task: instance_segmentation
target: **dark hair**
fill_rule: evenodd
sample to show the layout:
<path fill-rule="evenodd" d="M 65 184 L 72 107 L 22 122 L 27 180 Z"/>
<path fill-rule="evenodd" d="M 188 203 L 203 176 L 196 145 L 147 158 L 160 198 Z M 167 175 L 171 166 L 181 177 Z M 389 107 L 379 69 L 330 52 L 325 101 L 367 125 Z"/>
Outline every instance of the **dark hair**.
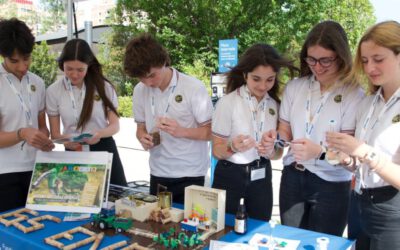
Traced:
<path fill-rule="evenodd" d="M 170 58 L 165 48 L 157 41 L 150 34 L 144 33 L 130 41 L 127 46 L 126 49 L 124 61 L 124 69 L 127 75 L 134 77 L 142 77 L 149 73 L 152 67 L 161 67 L 165 65 L 170 67 Z"/>
<path fill-rule="evenodd" d="M 88 65 L 87 72 L 84 79 L 86 88 L 86 92 L 81 114 L 78 123 L 77 128 L 83 128 L 88 121 L 89 121 L 92 114 L 94 98 L 94 93 L 96 89 L 97 91 L 102 101 L 103 101 L 105 118 L 107 116 L 107 112 L 110 108 L 118 117 L 118 113 L 113 105 L 106 95 L 105 90 L 105 81 L 110 82 L 103 75 L 101 66 L 91 49 L 87 42 L 81 39 L 72 39 L 66 43 L 60 56 L 58 60 L 58 64 L 60 69 L 64 72 L 64 62 L 77 60 Z"/>
<path fill-rule="evenodd" d="M 271 66 L 276 73 L 279 73 L 281 67 L 285 67 L 289 69 L 292 77 L 294 72 L 299 70 L 295 67 L 294 67 L 292 62 L 280 56 L 276 49 L 269 45 L 265 44 L 255 44 L 246 50 L 235 67 L 231 68 L 233 69 L 227 73 L 227 94 L 246 84 L 245 77 L 248 73 L 253 71 L 257 67 L 261 65 L 266 66 Z M 271 97 L 278 102 L 280 102 L 278 95 L 279 93 L 279 80 L 277 75 L 275 82 L 273 86 L 268 92 Z"/>
<path fill-rule="evenodd" d="M 4 57 L 11 57 L 15 51 L 16 52 L 22 55 L 28 55 L 32 53 L 35 39 L 31 32 L 29 28 L 24 22 L 19 20 L 16 18 L 12 18 L 10 19 L 6 19 L 0 20 L 0 54 Z"/>
<path fill-rule="evenodd" d="M 312 27 L 314 28 L 309 32 L 303 45 L 300 54 L 300 77 L 312 75 L 312 72 L 308 65 L 305 61 L 305 58 L 308 56 L 307 51 L 309 47 L 317 45 L 329 50 L 334 51 L 337 55 L 336 62 L 338 66 L 338 74 L 340 75 L 339 79 L 345 78 L 351 70 L 352 64 L 352 58 L 346 33 L 340 24 L 336 22 L 332 21 L 324 21 Z"/>

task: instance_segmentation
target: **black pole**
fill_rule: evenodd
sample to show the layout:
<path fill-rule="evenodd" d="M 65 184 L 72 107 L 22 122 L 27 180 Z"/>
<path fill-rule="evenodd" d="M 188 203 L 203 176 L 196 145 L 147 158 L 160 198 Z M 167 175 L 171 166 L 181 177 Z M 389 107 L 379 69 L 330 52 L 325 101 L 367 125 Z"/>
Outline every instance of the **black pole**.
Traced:
<path fill-rule="evenodd" d="M 74 31 L 75 35 L 75 38 L 78 38 L 78 31 L 77 26 L 76 13 L 75 8 L 75 4 L 73 1 L 72 5 L 73 11 L 74 23 L 75 33 Z"/>

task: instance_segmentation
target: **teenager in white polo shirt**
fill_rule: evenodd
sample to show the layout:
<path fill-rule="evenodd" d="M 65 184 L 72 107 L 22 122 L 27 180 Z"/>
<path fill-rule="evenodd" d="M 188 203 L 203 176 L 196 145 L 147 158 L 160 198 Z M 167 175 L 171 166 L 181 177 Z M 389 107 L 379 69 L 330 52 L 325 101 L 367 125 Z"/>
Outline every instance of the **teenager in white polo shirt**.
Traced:
<path fill-rule="evenodd" d="M 226 212 L 234 214 L 237 210 L 240 198 L 244 198 L 249 217 L 268 221 L 271 217 L 273 201 L 272 194 L 272 172 L 269 157 L 271 152 L 260 146 L 261 137 L 264 132 L 272 129 L 276 129 L 278 120 L 278 106 L 280 101 L 278 97 L 279 87 L 278 73 L 282 67 L 288 67 L 292 72 L 294 68 L 290 62 L 281 57 L 273 47 L 265 44 L 256 44 L 246 50 L 240 59 L 239 63 L 227 73 L 227 95 L 218 101 L 212 122 L 213 146 L 213 154 L 219 160 L 215 168 L 213 187 L 227 190 L 226 205 Z"/>
<path fill-rule="evenodd" d="M 191 185 L 204 185 L 204 177 L 208 169 L 210 160 L 208 154 L 208 141 L 211 135 L 211 126 L 212 106 L 211 99 L 203 83 L 195 78 L 184 74 L 171 67 L 168 52 L 152 37 L 146 33 L 135 38 L 127 45 L 124 63 L 125 70 L 128 75 L 139 78 L 140 82 L 134 87 L 133 102 L 133 111 L 137 127 L 136 135 L 143 148 L 150 151 L 150 194 L 157 194 L 157 184 L 165 185 L 173 194 L 173 201 L 184 203 L 184 187 Z"/>
<path fill-rule="evenodd" d="M 280 110 L 280 116 L 278 129 L 280 137 L 291 143 L 290 149 L 283 160 L 284 166 L 282 173 L 280 189 L 280 213 L 282 224 L 335 235 L 341 236 L 346 226 L 349 203 L 351 173 L 344 168 L 332 165 L 325 158 L 326 152 L 325 132 L 332 130 L 353 134 L 355 129 L 355 113 L 361 100 L 364 95 L 357 82 L 350 82 L 342 81 L 351 71 L 351 55 L 346 34 L 340 24 L 332 21 L 325 21 L 316 25 L 309 33 L 304 43 L 300 54 L 301 78 L 293 80 L 286 85 Z M 273 144 L 275 132 L 262 139 Z"/>
<path fill-rule="evenodd" d="M 362 79 L 367 75 L 372 95 L 367 97 L 359 106 L 357 113 L 357 124 L 355 137 L 339 133 L 327 133 L 327 141 L 332 147 L 356 158 L 358 162 L 353 159 L 346 161 L 354 167 L 356 179 L 355 190 L 356 194 L 355 198 L 360 214 L 360 220 L 362 232 L 357 238 L 356 249 L 369 249 L 373 250 L 386 249 L 400 249 L 400 142 L 399 138 L 400 132 L 400 24 L 394 20 L 377 24 L 369 29 L 360 40 L 355 59 L 354 72 L 358 79 Z"/>
<path fill-rule="evenodd" d="M 64 72 L 65 76 L 51 85 L 47 90 L 46 95 L 46 111 L 49 117 L 51 133 L 53 139 L 65 137 L 65 135 L 78 135 L 82 133 L 89 133 L 93 135 L 91 138 L 86 140 L 90 151 L 105 151 L 113 153 L 112 167 L 110 183 L 125 186 L 127 185 L 123 167 L 118 152 L 116 144 L 112 136 L 119 131 L 119 116 L 117 111 L 118 101 L 116 93 L 114 88 L 102 73 L 101 66 L 87 42 L 81 39 L 72 39 L 66 43 L 58 60 L 59 68 Z M 79 151 L 82 150 L 82 145 L 76 142 L 68 142 L 63 144 L 67 150 Z M 60 120 L 63 124 L 63 131 L 61 134 L 60 125 Z"/>
<path fill-rule="evenodd" d="M 31 61 L 31 54 L 34 44 L 34 38 L 30 30 L 25 23 L 17 19 L 13 18 L 8 20 L 0 20 L 0 54 L 3 60 L 0 66 L 0 202 L 0 212 L 10 209 L 22 206 L 25 204 L 37 148 L 44 151 L 50 151 L 55 145 L 48 138 L 49 133 L 45 121 L 45 86 L 43 80 L 36 75 L 28 71 Z"/>

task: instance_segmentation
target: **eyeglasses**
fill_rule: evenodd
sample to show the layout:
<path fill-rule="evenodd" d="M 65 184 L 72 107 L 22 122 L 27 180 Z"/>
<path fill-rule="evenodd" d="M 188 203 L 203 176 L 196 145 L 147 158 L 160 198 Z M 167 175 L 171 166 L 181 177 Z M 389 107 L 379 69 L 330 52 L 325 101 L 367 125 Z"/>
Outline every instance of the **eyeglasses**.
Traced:
<path fill-rule="evenodd" d="M 331 66 L 333 62 L 338 58 L 336 57 L 323 57 L 318 59 L 309 56 L 304 58 L 305 62 L 310 66 L 314 66 L 318 63 L 323 67 L 325 67 L 326 68 Z"/>
<path fill-rule="evenodd" d="M 274 147 L 277 148 L 282 148 L 290 146 L 291 143 L 286 141 L 279 137 L 281 136 L 278 134 L 277 133 L 277 137 L 275 141 L 274 142 Z"/>

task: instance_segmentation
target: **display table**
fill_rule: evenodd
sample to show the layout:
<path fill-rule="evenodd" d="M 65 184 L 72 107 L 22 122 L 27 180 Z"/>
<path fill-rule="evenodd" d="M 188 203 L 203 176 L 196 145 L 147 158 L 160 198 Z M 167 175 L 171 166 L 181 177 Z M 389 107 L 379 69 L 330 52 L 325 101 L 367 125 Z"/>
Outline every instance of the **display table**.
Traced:
<path fill-rule="evenodd" d="M 64 222 L 58 223 L 50 221 L 44 221 L 40 223 L 45 224 L 45 228 L 29 233 L 25 234 L 13 226 L 7 227 L 0 223 L 0 250 L 19 249 L 57 249 L 44 243 L 44 238 L 51 236 L 90 222 L 89 220 L 75 222 Z M 348 249 L 353 243 L 353 241 L 338 237 L 314 232 L 285 226 L 277 225 L 273 232 L 273 236 L 277 237 L 298 240 L 302 240 L 298 249 L 304 249 L 308 250 L 315 249 L 316 243 L 316 238 L 324 236 L 330 239 L 329 249 Z M 269 234 L 270 230 L 269 223 L 257 220 L 249 219 L 248 226 L 248 233 L 245 235 L 238 235 L 232 232 L 228 232 L 218 240 L 224 241 L 244 243 L 249 241 L 252 236 L 256 233 Z M 131 240 L 130 238 L 122 234 L 106 235 L 100 245 L 99 249 L 123 240 Z M 56 212 L 44 212 L 40 211 L 38 216 L 48 214 L 64 219 L 64 213 Z M 233 225 L 234 217 L 231 215 L 226 215 L 226 223 L 229 227 Z M 79 234 L 74 234 L 74 242 L 86 238 L 86 235 L 77 233 Z M 90 244 L 78 249 L 90 249 Z M 61 240 L 66 244 L 67 240 Z M 134 240 L 136 236 L 132 236 Z"/>
<path fill-rule="evenodd" d="M 341 250 L 350 249 L 354 242 L 345 238 L 335 236 L 292 227 L 285 226 L 281 225 L 276 225 L 273 231 L 273 237 L 277 237 L 282 238 L 296 240 L 301 240 L 300 246 L 296 249 L 307 250 L 312 250 L 316 249 L 316 239 L 320 237 L 328 237 L 330 242 L 328 249 Z M 247 243 L 252 237 L 255 233 L 259 233 L 269 235 L 270 233 L 270 227 L 268 223 L 262 221 L 250 219 L 248 221 L 248 232 L 244 235 L 238 235 L 233 232 L 231 232 L 220 238 L 221 241 L 243 243 Z M 226 225 L 234 225 L 234 217 L 228 214 L 226 217 Z"/>

